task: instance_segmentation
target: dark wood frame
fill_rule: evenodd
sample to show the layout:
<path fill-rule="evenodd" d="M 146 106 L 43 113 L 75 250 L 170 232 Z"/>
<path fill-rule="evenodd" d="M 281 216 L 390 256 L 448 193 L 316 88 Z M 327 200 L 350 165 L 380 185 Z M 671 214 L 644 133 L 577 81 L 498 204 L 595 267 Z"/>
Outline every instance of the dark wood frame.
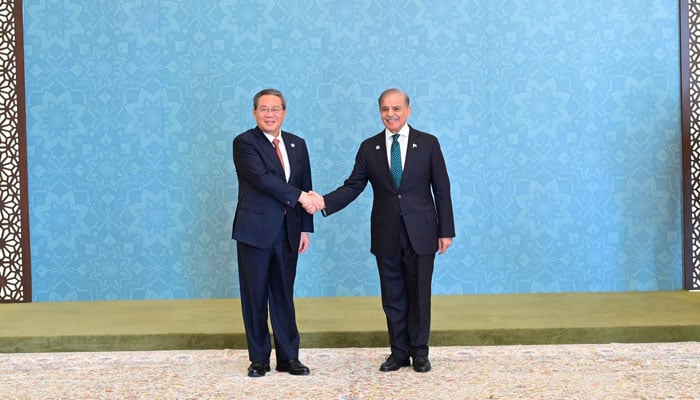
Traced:
<path fill-rule="evenodd" d="M 31 258 L 30 237 L 29 204 L 28 178 L 26 113 L 25 76 L 23 13 L 23 7 L 22 0 L 14 0 L 15 5 L 14 12 L 16 39 L 15 46 L 17 106 L 17 126 L 20 149 L 19 156 L 20 190 L 21 202 L 22 246 L 23 272 L 22 279 L 24 291 L 24 302 L 32 302 Z"/>
<path fill-rule="evenodd" d="M 691 14 L 691 9 L 698 10 L 699 3 L 694 0 L 680 0 L 679 7 L 680 41 L 681 112 L 682 150 L 682 210 L 683 264 L 684 290 L 700 290 L 700 280 L 698 268 L 698 255 L 693 247 L 699 233 L 700 215 L 693 215 L 693 204 L 698 202 L 694 188 L 700 183 L 700 176 L 693 176 L 693 167 L 700 172 L 700 162 L 693 147 L 693 128 L 700 132 L 700 120 L 693 117 L 691 100 L 693 92 L 698 95 L 700 88 L 700 82 L 694 81 L 691 74 L 696 66 L 698 60 L 691 60 L 691 48 L 700 50 L 699 43 L 691 43 L 690 17 L 699 17 Z"/>

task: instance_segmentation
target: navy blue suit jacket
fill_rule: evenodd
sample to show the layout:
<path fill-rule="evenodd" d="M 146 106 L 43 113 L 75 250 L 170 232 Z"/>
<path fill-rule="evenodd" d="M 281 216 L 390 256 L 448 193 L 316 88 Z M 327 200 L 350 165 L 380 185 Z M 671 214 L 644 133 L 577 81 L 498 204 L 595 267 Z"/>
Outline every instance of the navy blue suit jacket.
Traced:
<path fill-rule="evenodd" d="M 233 142 L 233 159 L 239 184 L 238 195 L 238 202 L 233 223 L 232 239 L 260 248 L 269 248 L 276 238 L 282 223 L 286 219 L 290 247 L 295 253 L 298 249 L 301 232 L 313 232 L 313 217 L 305 212 L 298 202 L 301 191 L 311 190 L 312 186 L 310 163 L 305 141 L 300 137 L 285 131 L 281 133 L 288 157 L 291 171 L 289 182 L 285 181 L 285 174 L 273 146 L 260 129 L 256 127 L 238 135 Z"/>
<path fill-rule="evenodd" d="M 438 249 L 438 237 L 455 237 L 452 202 L 450 195 L 450 184 L 445 163 L 438 140 L 435 136 L 416 130 L 409 126 L 410 130 L 403 174 L 400 187 L 396 189 L 388 162 L 385 135 L 384 131 L 362 142 L 357 153 L 353 170 L 342 186 L 324 196 L 325 206 L 324 215 L 329 215 L 342 209 L 359 196 L 369 182 L 372 186 L 374 195 L 371 216 L 371 251 L 375 256 L 384 257 L 395 256 L 399 248 L 399 231 L 402 218 L 405 224 L 411 245 L 416 253 L 420 255 L 434 254 Z"/>

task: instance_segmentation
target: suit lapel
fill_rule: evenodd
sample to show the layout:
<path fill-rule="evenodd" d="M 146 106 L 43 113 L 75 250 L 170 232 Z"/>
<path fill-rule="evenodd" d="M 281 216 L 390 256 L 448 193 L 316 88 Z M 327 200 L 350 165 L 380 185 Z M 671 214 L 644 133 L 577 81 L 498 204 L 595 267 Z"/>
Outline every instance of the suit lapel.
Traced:
<path fill-rule="evenodd" d="M 281 164 L 280 163 L 273 144 L 269 141 L 263 132 L 257 127 L 258 134 L 256 135 L 261 152 L 267 157 L 270 162 L 277 166 L 278 171 L 284 176 L 284 172 Z"/>
<path fill-rule="evenodd" d="M 390 167 L 387 156 L 387 151 L 386 142 L 385 131 L 383 131 L 378 134 L 374 136 L 374 140 L 373 149 L 375 156 L 376 162 L 380 169 L 382 169 L 386 172 L 384 174 L 386 182 L 392 187 L 395 187 Z"/>
<path fill-rule="evenodd" d="M 295 167 L 298 160 L 297 150 L 297 144 L 294 139 L 288 134 L 283 131 L 282 130 L 281 135 L 282 135 L 289 163 L 290 171 L 290 175 L 289 182 L 292 182 L 296 169 Z"/>
<path fill-rule="evenodd" d="M 408 142 L 406 150 L 406 158 L 405 160 L 402 178 L 402 184 L 407 181 L 415 164 L 419 154 L 418 151 L 420 150 L 421 134 L 415 130 L 409 125 L 409 131 Z"/>

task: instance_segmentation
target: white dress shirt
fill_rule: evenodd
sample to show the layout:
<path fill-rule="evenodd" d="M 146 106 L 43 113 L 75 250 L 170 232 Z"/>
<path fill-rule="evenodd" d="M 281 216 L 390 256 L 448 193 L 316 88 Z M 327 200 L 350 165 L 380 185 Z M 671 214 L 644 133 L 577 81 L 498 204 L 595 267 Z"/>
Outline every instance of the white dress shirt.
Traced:
<path fill-rule="evenodd" d="M 398 139 L 401 151 L 402 170 L 404 169 L 409 137 L 409 128 L 407 123 L 399 130 L 398 134 L 400 135 Z M 387 129 L 385 129 L 386 150 L 387 154 L 387 158 L 390 169 L 391 167 L 391 147 L 393 143 L 393 133 Z"/>

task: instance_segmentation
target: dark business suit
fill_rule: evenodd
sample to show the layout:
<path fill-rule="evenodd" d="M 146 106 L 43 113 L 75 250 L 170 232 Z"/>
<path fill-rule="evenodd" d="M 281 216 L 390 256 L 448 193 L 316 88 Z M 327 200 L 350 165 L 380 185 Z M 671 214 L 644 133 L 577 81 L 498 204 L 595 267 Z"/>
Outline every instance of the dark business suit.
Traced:
<path fill-rule="evenodd" d="M 410 357 L 427 356 L 430 325 L 430 303 L 433 266 L 435 253 L 438 249 L 438 238 L 455 236 L 449 178 L 444 160 L 437 138 L 427 133 L 416 130 L 409 126 L 409 135 L 401 184 L 397 190 L 392 177 L 387 156 L 387 145 L 384 131 L 366 140 L 360 145 L 352 172 L 342 186 L 324 196 L 326 216 L 342 209 L 355 199 L 364 189 L 369 180 L 374 192 L 371 216 L 371 252 L 376 256 L 380 276 L 383 307 L 386 315 L 392 351 L 402 362 Z"/>
<path fill-rule="evenodd" d="M 313 217 L 305 212 L 297 202 L 302 190 L 307 192 L 312 186 L 310 165 L 307 147 L 303 139 L 286 131 L 281 132 L 288 157 L 291 171 L 289 181 L 285 181 L 285 175 L 273 145 L 257 126 L 237 136 L 233 142 L 233 159 L 239 184 L 238 201 L 233 226 L 232 238 L 237 241 L 238 265 L 243 316 L 251 361 L 268 361 L 271 351 L 271 345 L 267 322 L 268 304 L 274 337 L 277 360 L 298 359 L 299 338 L 293 301 L 293 291 L 301 232 L 313 232 Z"/>

